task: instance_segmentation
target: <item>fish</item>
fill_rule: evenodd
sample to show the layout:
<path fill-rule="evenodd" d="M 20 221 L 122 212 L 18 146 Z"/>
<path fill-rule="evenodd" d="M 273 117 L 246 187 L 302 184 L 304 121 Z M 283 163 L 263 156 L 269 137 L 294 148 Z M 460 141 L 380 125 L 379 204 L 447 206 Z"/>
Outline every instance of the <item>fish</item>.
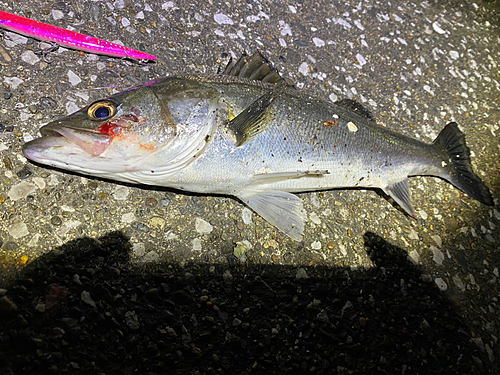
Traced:
<path fill-rule="evenodd" d="M 423 175 L 440 177 L 483 204 L 493 206 L 493 198 L 488 188 L 472 169 L 469 149 L 456 122 L 448 123 L 432 143 L 426 143 L 393 131 L 377 123 L 371 112 L 357 102 L 348 99 L 332 102 L 313 97 L 295 87 L 290 79 L 282 77 L 260 53 L 250 55 L 244 55 L 236 62 L 231 60 L 220 74 L 178 74 L 154 81 L 96 101 L 67 117 L 51 122 L 40 128 L 41 136 L 25 144 L 22 151 L 27 158 L 37 163 L 90 176 L 128 183 L 152 185 L 203 194 L 220 194 L 236 197 L 271 224 L 294 240 L 303 240 L 306 215 L 301 199 L 296 193 L 343 188 L 380 189 L 396 201 L 409 216 L 416 217 L 411 203 L 409 177 Z"/>
<path fill-rule="evenodd" d="M 4 11 L 0 10 L 0 27 L 13 32 L 29 37 L 65 46 L 74 49 L 96 54 L 100 54 L 115 57 L 128 58 L 141 61 L 156 60 L 156 56 L 114 43 L 69 30 Z"/>

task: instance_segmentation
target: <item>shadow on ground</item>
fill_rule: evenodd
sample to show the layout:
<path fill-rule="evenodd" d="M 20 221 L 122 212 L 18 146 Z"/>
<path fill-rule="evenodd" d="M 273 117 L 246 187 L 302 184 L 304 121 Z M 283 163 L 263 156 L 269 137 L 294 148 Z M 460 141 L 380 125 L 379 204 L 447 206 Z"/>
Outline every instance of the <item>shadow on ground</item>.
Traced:
<path fill-rule="evenodd" d="M 346 268 L 307 267 L 303 268 L 268 265 L 229 265 L 191 264 L 180 266 L 167 261 L 146 269 L 133 266 L 129 260 L 131 245 L 121 233 L 111 233 L 97 240 L 86 238 L 73 241 L 32 263 L 9 288 L 0 303 L 0 372 L 5 375 L 16 374 L 237 374 L 483 374 L 494 373 L 486 355 L 472 340 L 471 329 L 460 320 L 453 306 L 432 282 L 422 280 L 421 271 L 408 262 L 406 253 L 371 233 L 365 234 L 365 245 L 377 268 L 356 271 Z"/>

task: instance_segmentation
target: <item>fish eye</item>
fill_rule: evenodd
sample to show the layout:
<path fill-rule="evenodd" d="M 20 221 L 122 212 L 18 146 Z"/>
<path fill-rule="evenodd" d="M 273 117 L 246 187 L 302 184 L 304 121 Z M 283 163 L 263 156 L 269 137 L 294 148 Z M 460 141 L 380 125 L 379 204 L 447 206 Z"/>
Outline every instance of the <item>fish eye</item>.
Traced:
<path fill-rule="evenodd" d="M 116 114 L 116 107 L 113 102 L 106 100 L 102 100 L 104 101 L 99 101 L 94 103 L 88 108 L 87 113 L 90 119 L 99 121 L 106 120 L 112 117 Z"/>

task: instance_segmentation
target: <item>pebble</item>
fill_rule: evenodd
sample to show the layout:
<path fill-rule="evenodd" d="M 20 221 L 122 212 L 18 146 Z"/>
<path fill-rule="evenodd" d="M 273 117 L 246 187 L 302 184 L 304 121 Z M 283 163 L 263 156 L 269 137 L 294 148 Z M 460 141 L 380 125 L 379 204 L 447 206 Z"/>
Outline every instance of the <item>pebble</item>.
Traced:
<path fill-rule="evenodd" d="M 249 209 L 248 208 L 244 208 L 242 211 L 242 219 L 244 223 L 245 224 L 247 225 L 252 223 L 252 211 Z"/>
<path fill-rule="evenodd" d="M 50 221 L 51 221 L 51 224 L 55 226 L 60 226 L 62 223 L 62 219 L 58 216 L 53 216 Z"/>
<path fill-rule="evenodd" d="M 320 241 L 316 241 L 312 243 L 311 244 L 311 248 L 315 250 L 320 250 L 321 248 L 321 243 Z"/>
<path fill-rule="evenodd" d="M 323 40 L 319 38 L 315 37 L 313 38 L 313 42 L 317 47 L 321 47 L 325 46 L 325 44 L 324 40 Z"/>
<path fill-rule="evenodd" d="M 233 25 L 234 23 L 231 18 L 226 15 L 221 13 L 218 13 L 214 15 L 214 19 L 218 24 L 222 24 Z"/>
<path fill-rule="evenodd" d="M 433 259 L 437 264 L 442 265 L 442 264 L 444 260 L 444 255 L 439 249 L 434 246 L 430 246 L 431 251 L 432 249 L 433 255 Z"/>
<path fill-rule="evenodd" d="M 119 201 L 126 200 L 130 192 L 129 188 L 125 186 L 117 186 L 113 192 L 112 194 L 114 199 Z"/>
<path fill-rule="evenodd" d="M 45 109 L 50 110 L 55 110 L 57 107 L 57 102 L 53 99 L 49 97 L 41 97 L 39 101 L 39 105 L 45 110 Z"/>
<path fill-rule="evenodd" d="M 141 242 L 142 243 L 134 243 L 132 247 L 133 248 L 133 252 L 135 255 L 140 257 L 144 255 L 145 253 L 145 244 Z"/>
<path fill-rule="evenodd" d="M 434 280 L 438 288 L 442 291 L 446 291 L 448 288 L 448 287 L 445 281 L 441 278 L 437 278 Z"/>
<path fill-rule="evenodd" d="M 30 50 L 26 51 L 21 54 L 21 60 L 31 65 L 33 65 L 39 62 L 40 60 L 37 55 L 36 55 Z"/>
<path fill-rule="evenodd" d="M 11 236 L 16 239 L 21 238 L 28 235 L 29 233 L 27 226 L 22 220 L 21 218 L 17 217 L 16 217 L 13 222 L 8 228 L 8 231 Z"/>
<path fill-rule="evenodd" d="M 13 241 L 7 241 L 3 247 L 3 250 L 6 251 L 13 251 L 17 249 L 19 247 L 17 243 Z"/>
<path fill-rule="evenodd" d="M 121 222 L 128 224 L 129 224 L 135 221 L 136 219 L 136 218 L 133 212 L 128 213 L 124 214 L 121 217 Z"/>
<path fill-rule="evenodd" d="M 328 316 L 325 310 L 323 309 L 317 314 L 316 319 L 324 323 L 329 323 L 330 321 Z"/>
<path fill-rule="evenodd" d="M 14 90 L 18 88 L 24 81 L 24 80 L 17 77 L 4 77 L 4 82 L 8 84 L 10 88 Z"/>
<path fill-rule="evenodd" d="M 235 327 L 239 326 L 242 322 L 240 319 L 236 318 L 235 317 L 232 323 L 232 326 Z"/>
<path fill-rule="evenodd" d="M 17 308 L 16 304 L 12 301 L 10 299 L 8 296 L 4 296 L 0 298 L 0 312 L 8 313 L 13 311 L 17 310 Z"/>
<path fill-rule="evenodd" d="M 157 205 L 158 201 L 154 198 L 148 198 L 145 203 L 147 206 L 151 207 L 155 207 Z"/>
<path fill-rule="evenodd" d="M 25 181 L 23 181 L 18 184 L 12 186 L 8 193 L 8 195 L 11 200 L 16 201 L 29 195 L 35 192 L 36 188 L 36 186 L 32 183 Z"/>
<path fill-rule="evenodd" d="M 81 293 L 81 297 L 82 301 L 83 301 L 89 305 L 95 308 L 96 306 L 96 305 L 89 292 L 85 291 L 82 291 Z"/>
<path fill-rule="evenodd" d="M 321 220 L 318 215 L 314 212 L 311 212 L 309 216 L 311 221 L 314 223 L 318 225 L 321 224 Z"/>
<path fill-rule="evenodd" d="M 154 217 L 150 219 L 150 226 L 157 231 L 160 232 L 165 228 L 166 223 L 165 219 L 164 219 L 160 217 Z"/>
<path fill-rule="evenodd" d="M 25 165 L 22 169 L 17 172 L 16 173 L 17 176 L 22 180 L 26 179 L 32 175 L 33 173 L 29 165 Z"/>
<path fill-rule="evenodd" d="M 149 262 L 153 262 L 159 259 L 159 255 L 158 253 L 154 251 L 150 251 L 144 256 L 143 261 L 147 263 Z"/>
<path fill-rule="evenodd" d="M 297 271 L 296 275 L 296 279 L 308 279 L 309 277 L 305 269 L 303 268 L 299 268 Z"/>
<path fill-rule="evenodd" d="M 233 279 L 234 279 L 230 271 L 228 270 L 226 270 L 223 274 L 222 276 L 225 283 L 228 284 L 232 283 Z"/>
<path fill-rule="evenodd" d="M 196 230 L 199 234 L 207 234 L 212 232 L 213 231 L 213 227 L 211 224 L 204 220 L 200 218 L 196 218 L 195 226 Z"/>
<path fill-rule="evenodd" d="M 69 82 L 74 86 L 78 85 L 82 81 L 79 77 L 79 76 L 75 74 L 72 70 L 69 70 L 67 74 L 68 76 Z"/>
<path fill-rule="evenodd" d="M 129 328 L 133 330 L 136 330 L 140 328 L 140 324 L 136 313 L 134 312 L 136 311 L 127 311 L 125 314 L 125 321 Z"/>
<path fill-rule="evenodd" d="M 465 286 L 463 282 L 459 276 L 460 275 L 454 275 L 452 278 L 452 279 L 454 283 L 460 291 L 464 292 L 465 290 Z"/>

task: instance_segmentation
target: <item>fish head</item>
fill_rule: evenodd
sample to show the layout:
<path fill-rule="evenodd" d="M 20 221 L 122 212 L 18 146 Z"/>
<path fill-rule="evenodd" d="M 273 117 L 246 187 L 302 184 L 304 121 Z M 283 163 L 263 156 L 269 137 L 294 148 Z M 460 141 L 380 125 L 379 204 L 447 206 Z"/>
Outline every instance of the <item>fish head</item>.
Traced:
<path fill-rule="evenodd" d="M 215 130 L 215 111 L 218 101 L 218 95 L 215 91 L 202 86 L 198 83 L 175 78 L 155 81 L 97 101 L 68 116 L 49 123 L 40 128 L 41 137 L 26 143 L 23 147 L 23 154 L 32 161 L 54 167 L 94 176 L 128 182 L 149 183 L 140 176 L 170 171 L 169 166 L 176 161 L 204 149 L 206 134 L 212 135 Z"/>

